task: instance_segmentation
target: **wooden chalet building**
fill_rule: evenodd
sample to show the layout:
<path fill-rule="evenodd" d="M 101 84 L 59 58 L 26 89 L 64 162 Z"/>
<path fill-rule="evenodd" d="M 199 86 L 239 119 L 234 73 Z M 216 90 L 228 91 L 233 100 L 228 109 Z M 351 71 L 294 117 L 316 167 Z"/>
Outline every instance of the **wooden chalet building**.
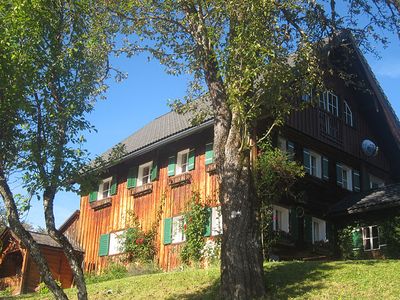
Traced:
<path fill-rule="evenodd" d="M 368 195 L 370 189 L 400 182 L 400 123 L 362 54 L 349 36 L 347 40 L 354 51 L 351 55 L 351 68 L 365 84 L 364 89 L 356 89 L 336 78 L 326 78 L 326 91 L 321 95 L 319 103 L 292 114 L 275 139 L 278 147 L 293 154 L 295 159 L 303 163 L 307 174 L 300 184 L 303 196 L 299 199 L 287 199 L 273 205 L 273 230 L 288 233 L 291 249 L 302 249 L 328 240 L 333 242 L 338 220 L 330 214 L 330 209 L 345 198 L 359 194 Z M 108 261 L 119 255 L 118 234 L 128 227 L 127 212 L 135 212 L 144 230 L 150 230 L 161 211 L 161 218 L 156 239 L 157 251 L 156 257 L 158 265 L 167 271 L 179 267 L 179 251 L 185 239 L 182 229 L 183 213 L 193 191 L 199 192 L 203 201 L 209 201 L 212 207 L 210 236 L 219 234 L 222 228 L 218 210 L 218 188 L 214 174 L 213 155 L 213 120 L 209 119 L 196 126 L 191 125 L 189 116 L 170 112 L 154 120 L 121 142 L 125 146 L 126 154 L 118 163 L 109 167 L 105 176 L 95 191 L 81 197 L 80 214 L 71 224 L 72 232 L 67 228 L 65 232 L 72 236 L 85 251 L 85 271 L 99 271 L 105 267 Z M 367 250 L 366 239 L 378 234 L 375 230 L 363 228 L 364 244 Z M 366 152 L 361 143 L 367 140 L 367 146 L 378 145 L 379 151 Z M 301 101 L 310 101 L 306 94 Z M 380 244 L 374 244 L 375 249 L 379 249 Z"/>
<path fill-rule="evenodd" d="M 39 270 L 30 255 L 28 250 L 11 230 L 6 228 L 0 236 L 0 291 L 10 287 L 13 295 L 27 293 L 36 291 L 41 281 Z M 30 232 L 34 240 L 39 246 L 41 251 L 48 263 L 51 272 L 55 280 L 58 280 L 63 288 L 69 288 L 73 286 L 73 274 L 66 257 L 61 246 L 46 234 L 34 232 Z M 83 251 L 76 245 L 73 246 L 79 258 L 83 261 Z"/>

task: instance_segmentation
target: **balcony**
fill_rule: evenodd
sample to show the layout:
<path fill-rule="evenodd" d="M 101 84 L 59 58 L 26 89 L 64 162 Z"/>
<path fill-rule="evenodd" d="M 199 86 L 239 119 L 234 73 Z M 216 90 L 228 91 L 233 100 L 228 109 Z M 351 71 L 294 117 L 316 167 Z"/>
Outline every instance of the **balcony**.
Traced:
<path fill-rule="evenodd" d="M 319 132 L 320 136 L 336 144 L 341 145 L 343 141 L 343 125 L 341 119 L 340 119 L 334 115 L 324 110 L 319 109 Z"/>

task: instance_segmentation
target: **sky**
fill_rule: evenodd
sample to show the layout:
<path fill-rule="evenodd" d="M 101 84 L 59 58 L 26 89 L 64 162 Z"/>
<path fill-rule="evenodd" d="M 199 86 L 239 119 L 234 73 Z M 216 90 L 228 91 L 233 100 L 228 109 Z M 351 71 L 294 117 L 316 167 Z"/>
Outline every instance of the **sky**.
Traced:
<path fill-rule="evenodd" d="M 172 99 L 181 98 L 185 95 L 188 76 L 179 77 L 168 75 L 164 72 L 164 67 L 155 60 L 148 61 L 145 55 L 128 58 L 121 57 L 112 59 L 112 64 L 121 70 L 128 73 L 128 78 L 118 83 L 113 80 L 108 80 L 109 88 L 106 94 L 107 99 L 98 101 L 94 111 L 87 117 L 96 128 L 98 133 L 88 134 L 86 147 L 92 155 L 99 155 L 127 137 L 140 128 L 157 117 L 169 111 L 167 101 Z M 400 116 L 400 41 L 394 38 L 390 46 L 386 49 L 378 48 L 381 59 L 366 54 L 367 60 L 391 103 L 397 115 Z M 62 192 L 57 194 L 54 208 L 57 226 L 61 225 L 79 206 L 80 200 L 79 196 L 73 193 Z M 31 208 L 24 220 L 35 226 L 44 227 L 44 220 L 42 204 L 35 199 L 32 199 Z"/>

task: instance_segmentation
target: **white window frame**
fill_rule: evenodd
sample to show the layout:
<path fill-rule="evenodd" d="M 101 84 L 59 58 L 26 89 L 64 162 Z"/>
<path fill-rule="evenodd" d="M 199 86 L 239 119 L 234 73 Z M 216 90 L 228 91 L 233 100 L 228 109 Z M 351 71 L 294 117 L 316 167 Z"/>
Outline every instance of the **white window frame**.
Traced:
<path fill-rule="evenodd" d="M 320 96 L 320 107 L 336 116 L 339 116 L 339 113 L 338 96 L 333 93 L 334 92 L 329 91 L 325 91 L 324 93 L 323 91 L 322 99 Z"/>
<path fill-rule="evenodd" d="M 310 159 L 309 163 L 310 167 L 310 171 L 309 174 L 313 176 L 321 179 L 322 177 L 322 155 L 321 155 L 318 153 L 311 150 L 309 150 L 309 159 Z M 313 162 L 315 162 L 315 165 L 313 165 Z"/>
<path fill-rule="evenodd" d="M 151 180 L 151 172 L 153 161 L 149 161 L 151 162 L 148 162 L 139 166 L 138 171 L 137 186 L 142 186 L 142 185 L 150 182 Z M 149 169 L 149 173 L 146 175 L 142 174 L 147 167 Z M 147 181 L 144 179 L 147 178 Z"/>
<path fill-rule="evenodd" d="M 177 159 L 176 172 L 177 176 L 178 174 L 182 174 L 188 172 L 189 159 L 189 155 L 190 149 L 186 149 L 177 153 Z M 186 162 L 184 159 L 186 156 Z"/>
<path fill-rule="evenodd" d="M 112 232 L 110 233 L 109 246 L 109 251 L 108 255 L 117 255 L 123 253 L 124 253 L 124 239 L 122 236 L 125 232 L 125 230 L 120 230 L 122 231 Z"/>
<path fill-rule="evenodd" d="M 385 184 L 384 180 L 381 179 L 377 177 L 370 174 L 369 175 L 370 190 L 371 189 L 383 187 L 385 186 Z M 376 187 L 373 186 L 375 183 Z"/>
<path fill-rule="evenodd" d="M 103 180 L 102 181 L 99 185 L 98 194 L 97 200 L 100 200 L 105 199 L 111 196 L 111 189 L 112 181 L 112 177 L 110 177 Z M 108 189 L 106 189 L 105 191 L 104 186 L 107 182 L 109 184 Z M 107 195 L 105 196 L 104 197 L 104 192 L 107 192 Z"/>
<path fill-rule="evenodd" d="M 312 217 L 312 242 L 313 244 L 316 242 L 322 241 L 326 241 L 326 221 L 318 218 Z M 315 231 L 318 227 L 318 232 Z M 317 236 L 316 237 L 316 232 L 317 234 Z"/>
<path fill-rule="evenodd" d="M 381 246 L 387 246 L 385 245 L 381 245 L 380 243 L 380 239 L 379 235 L 380 235 L 379 231 L 379 227 L 377 225 L 374 225 L 370 226 L 366 226 L 361 228 L 362 232 L 363 246 L 364 251 L 370 251 L 377 250 L 381 248 Z M 374 236 L 372 235 L 374 226 L 375 227 L 377 228 L 377 236 Z M 373 248 L 373 240 L 376 239 L 377 239 L 377 248 Z M 368 240 L 371 248 L 367 249 L 365 248 Z M 371 236 L 367 237 L 367 231 L 369 231 L 370 235 Z"/>
<path fill-rule="evenodd" d="M 273 211 L 273 230 L 276 231 L 283 231 L 289 233 L 289 210 L 286 208 L 280 206 L 274 205 L 272 205 Z"/>
<path fill-rule="evenodd" d="M 344 188 L 350 191 L 353 191 L 353 169 L 345 165 L 341 164 L 342 174 L 342 188 Z M 346 181 L 345 178 L 345 174 L 346 176 Z"/>
<path fill-rule="evenodd" d="M 186 239 L 184 230 L 185 220 L 184 216 L 183 215 L 179 215 L 172 218 L 172 226 L 171 243 L 174 244 L 184 242 Z"/>
<path fill-rule="evenodd" d="M 351 109 L 346 100 L 344 100 L 344 115 L 345 123 L 350 126 L 353 127 L 353 115 Z"/>
<path fill-rule="evenodd" d="M 215 236 L 220 235 L 223 233 L 223 224 L 221 210 L 221 206 L 216 206 L 218 207 L 212 207 L 211 212 L 211 236 Z"/>
<path fill-rule="evenodd" d="M 281 151 L 286 153 L 287 151 L 287 140 L 281 136 L 278 136 L 278 141 L 277 145 L 278 147 Z"/>

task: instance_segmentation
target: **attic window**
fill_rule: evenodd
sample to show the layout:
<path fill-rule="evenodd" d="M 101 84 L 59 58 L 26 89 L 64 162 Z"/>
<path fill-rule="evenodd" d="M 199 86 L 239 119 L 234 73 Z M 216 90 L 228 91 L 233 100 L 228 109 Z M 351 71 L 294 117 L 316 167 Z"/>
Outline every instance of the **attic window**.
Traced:
<path fill-rule="evenodd" d="M 353 115 L 349 105 L 348 105 L 347 101 L 344 101 L 344 115 L 345 123 L 350 126 L 353 127 Z"/>
<path fill-rule="evenodd" d="M 320 108 L 336 116 L 338 116 L 338 96 L 329 91 L 325 91 L 320 97 Z"/>

